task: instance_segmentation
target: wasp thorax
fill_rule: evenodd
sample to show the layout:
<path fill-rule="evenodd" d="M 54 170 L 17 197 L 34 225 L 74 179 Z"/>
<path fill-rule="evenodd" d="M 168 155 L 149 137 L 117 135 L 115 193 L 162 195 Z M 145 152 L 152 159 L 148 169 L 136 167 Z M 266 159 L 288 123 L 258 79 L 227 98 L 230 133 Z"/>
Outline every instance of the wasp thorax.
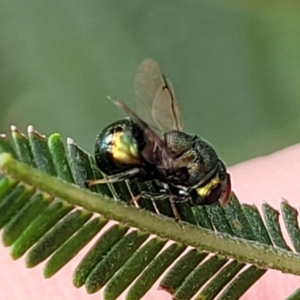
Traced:
<path fill-rule="evenodd" d="M 140 164 L 141 162 L 140 153 L 144 143 L 141 129 L 134 124 L 131 120 L 127 119 L 119 120 L 103 129 L 97 136 L 95 146 L 95 159 L 98 166 L 102 171 L 108 175 L 112 175 L 129 169 Z"/>
<path fill-rule="evenodd" d="M 218 157 L 216 153 L 212 147 L 208 142 L 197 136 L 189 134 L 184 132 L 176 131 L 171 131 L 164 134 L 166 143 L 168 147 L 175 156 L 178 163 L 187 168 L 189 176 L 188 180 L 184 184 L 187 186 L 194 186 L 202 183 L 206 181 L 211 177 L 211 173 L 214 173 L 218 161 Z"/>

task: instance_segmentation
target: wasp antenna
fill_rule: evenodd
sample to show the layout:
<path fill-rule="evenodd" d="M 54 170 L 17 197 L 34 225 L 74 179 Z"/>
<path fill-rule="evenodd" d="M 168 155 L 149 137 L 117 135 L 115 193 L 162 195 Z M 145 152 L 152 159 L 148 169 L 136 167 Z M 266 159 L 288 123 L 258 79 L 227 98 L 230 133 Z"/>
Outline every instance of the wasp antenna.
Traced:
<path fill-rule="evenodd" d="M 114 98 L 110 98 L 112 97 L 108 98 L 109 100 L 119 108 L 121 109 L 125 106 L 121 100 Z"/>
<path fill-rule="evenodd" d="M 128 112 L 126 111 L 128 108 L 121 100 L 114 98 L 109 95 L 108 94 L 107 99 L 110 101 L 115 105 L 121 110 L 126 113 Z"/>
<path fill-rule="evenodd" d="M 119 102 L 120 100 L 117 99 L 112 97 L 113 96 L 107 95 L 107 99 L 112 102 L 115 103 L 115 102 Z"/>

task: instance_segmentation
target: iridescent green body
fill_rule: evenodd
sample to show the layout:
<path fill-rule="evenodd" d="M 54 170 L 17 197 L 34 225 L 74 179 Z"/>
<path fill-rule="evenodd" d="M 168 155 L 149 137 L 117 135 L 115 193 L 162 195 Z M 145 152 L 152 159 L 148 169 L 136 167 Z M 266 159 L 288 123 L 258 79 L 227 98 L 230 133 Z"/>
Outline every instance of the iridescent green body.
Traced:
<path fill-rule="evenodd" d="M 98 135 L 96 139 L 95 150 L 95 159 L 97 164 L 101 171 L 108 175 L 114 175 L 127 170 L 133 167 L 141 165 L 141 159 L 140 152 L 144 146 L 143 135 L 138 126 L 129 119 L 124 119 L 117 121 L 103 129 Z"/>

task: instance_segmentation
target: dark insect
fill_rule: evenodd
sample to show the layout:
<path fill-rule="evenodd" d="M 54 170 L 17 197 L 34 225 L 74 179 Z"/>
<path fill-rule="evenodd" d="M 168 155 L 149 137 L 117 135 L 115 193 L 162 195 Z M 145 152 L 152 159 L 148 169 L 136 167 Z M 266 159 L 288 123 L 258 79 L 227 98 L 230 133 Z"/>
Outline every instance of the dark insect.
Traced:
<path fill-rule="evenodd" d="M 230 200 L 231 192 L 230 176 L 226 171 L 225 165 L 219 158 L 211 144 L 200 137 L 183 132 L 179 112 L 171 82 L 163 76 L 156 61 L 148 58 L 141 63 L 137 70 L 135 80 L 135 94 L 137 115 L 119 99 L 111 101 L 129 117 L 118 121 L 104 128 L 97 136 L 95 146 L 95 159 L 98 166 L 109 178 L 89 181 L 88 185 L 116 182 L 131 179 L 150 183 L 154 191 L 143 191 L 131 201 L 137 201 L 141 196 L 154 200 L 169 199 L 174 209 L 174 202 L 187 202 L 191 205 L 205 205 L 220 202 L 223 206 Z M 175 214 L 176 219 L 179 214 Z"/>

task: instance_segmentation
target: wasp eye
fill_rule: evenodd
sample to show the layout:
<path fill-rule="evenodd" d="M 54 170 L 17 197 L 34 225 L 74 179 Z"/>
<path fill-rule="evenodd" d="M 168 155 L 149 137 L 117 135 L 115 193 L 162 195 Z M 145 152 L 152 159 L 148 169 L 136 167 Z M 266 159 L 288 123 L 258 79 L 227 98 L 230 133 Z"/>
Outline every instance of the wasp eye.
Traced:
<path fill-rule="evenodd" d="M 226 172 L 224 170 L 220 170 L 218 174 L 219 179 L 221 180 L 219 181 L 224 181 L 226 178 Z"/>

